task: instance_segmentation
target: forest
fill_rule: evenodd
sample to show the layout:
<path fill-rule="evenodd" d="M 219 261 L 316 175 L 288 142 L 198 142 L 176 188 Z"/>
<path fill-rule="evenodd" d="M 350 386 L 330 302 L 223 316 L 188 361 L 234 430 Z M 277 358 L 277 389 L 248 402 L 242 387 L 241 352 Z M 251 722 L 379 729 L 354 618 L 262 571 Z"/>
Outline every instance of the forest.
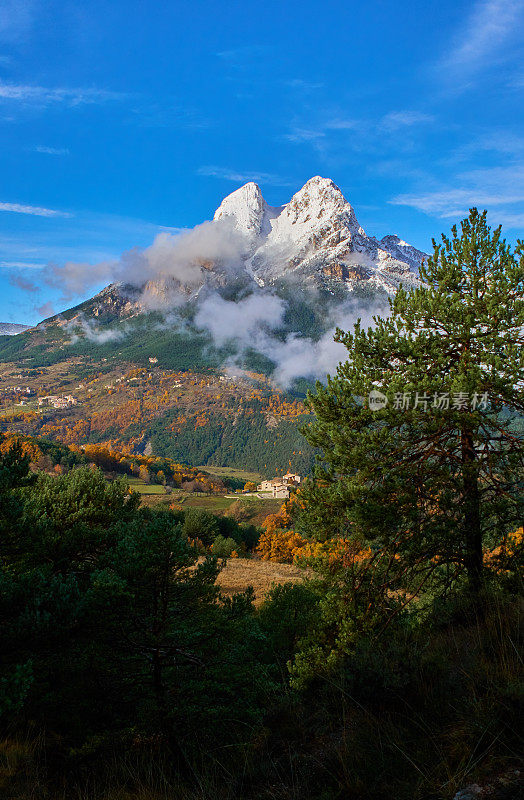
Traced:
<path fill-rule="evenodd" d="M 424 286 L 392 297 L 389 316 L 376 319 L 376 327 L 336 333 L 348 353 L 335 375 L 308 394 L 304 439 L 319 456 L 312 477 L 258 530 L 241 521 L 195 510 L 146 508 L 128 485 L 130 453 L 117 470 L 115 454 L 101 445 L 62 451 L 61 445 L 38 444 L 44 469 L 29 469 L 40 458 L 31 439 L 3 438 L 0 448 L 0 726 L 0 794 L 5 798 L 55 800 L 204 800 L 324 800 L 394 798 L 398 800 L 465 800 L 473 797 L 512 800 L 522 797 L 522 581 L 524 562 L 524 341 L 524 244 L 512 249 L 475 208 L 434 247 L 434 254 L 421 272 Z M 257 607 L 250 588 L 225 596 L 215 582 L 226 560 L 242 550 L 254 558 L 302 565 L 304 580 L 273 587 Z M 165 455 L 161 471 L 176 478 L 178 452 Z M 235 445 L 224 430 L 219 447 Z M 380 397 L 379 409 L 366 400 Z M 180 474 L 195 474 L 179 463 Z"/>

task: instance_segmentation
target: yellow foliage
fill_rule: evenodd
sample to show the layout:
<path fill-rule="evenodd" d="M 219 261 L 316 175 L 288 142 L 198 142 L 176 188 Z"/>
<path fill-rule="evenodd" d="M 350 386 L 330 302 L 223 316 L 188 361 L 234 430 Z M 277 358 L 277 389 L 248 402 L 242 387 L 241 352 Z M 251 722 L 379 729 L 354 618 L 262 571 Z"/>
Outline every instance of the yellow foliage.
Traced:
<path fill-rule="evenodd" d="M 260 537 L 257 550 L 263 560 L 268 560 L 289 563 L 297 563 L 319 558 L 323 558 L 331 565 L 340 565 L 346 568 L 365 567 L 372 557 L 372 552 L 369 547 L 365 547 L 351 539 L 333 539 L 326 542 L 311 542 L 306 540 L 291 528 L 294 507 L 300 506 L 302 502 L 298 491 L 285 502 L 277 513 L 269 515 L 262 524 L 263 532 Z"/>
<path fill-rule="evenodd" d="M 503 572 L 519 555 L 522 560 L 524 547 L 524 527 L 521 527 L 513 532 L 508 534 L 500 545 L 484 553 L 484 562 L 486 566 L 493 569 L 497 572 Z"/>
<path fill-rule="evenodd" d="M 294 505 L 298 503 L 297 495 L 293 495 L 288 501 L 284 502 L 278 512 L 267 516 L 262 524 L 263 531 L 260 537 L 257 547 L 257 551 L 261 556 L 262 560 L 267 560 L 292 563 L 296 552 L 308 543 L 301 536 L 290 528 L 292 517 L 291 512 Z"/>

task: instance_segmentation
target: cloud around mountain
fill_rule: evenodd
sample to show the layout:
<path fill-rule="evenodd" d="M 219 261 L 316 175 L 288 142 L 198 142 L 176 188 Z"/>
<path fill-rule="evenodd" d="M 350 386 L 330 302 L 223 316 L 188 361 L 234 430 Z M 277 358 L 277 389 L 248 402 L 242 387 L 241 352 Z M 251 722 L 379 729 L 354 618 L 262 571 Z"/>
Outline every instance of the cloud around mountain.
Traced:
<path fill-rule="evenodd" d="M 193 327 L 206 333 L 218 349 L 227 344 L 238 354 L 229 358 L 240 360 L 247 350 L 254 350 L 276 364 L 274 378 L 285 386 L 298 376 L 321 377 L 333 370 L 343 355 L 343 347 L 332 340 L 335 326 L 347 328 L 363 313 L 369 323 L 373 313 L 385 313 L 388 297 L 401 283 L 408 286 L 419 285 L 417 270 L 426 256 L 393 234 L 378 240 L 367 235 L 358 222 L 353 208 L 333 181 L 318 176 L 308 181 L 284 207 L 269 207 L 256 183 L 248 183 L 225 198 L 211 220 L 175 234 L 162 232 L 148 248 L 130 248 L 118 259 L 90 264 L 70 262 L 48 265 L 41 273 L 46 285 L 61 289 L 63 302 L 68 302 L 101 284 L 111 284 L 110 292 L 125 299 L 123 316 L 135 316 L 152 310 L 163 313 L 166 326 L 187 326 L 187 314 L 183 323 L 176 311 L 191 306 Z M 299 297 L 314 308 L 320 297 L 324 305 L 322 331 L 290 330 L 286 318 Z M 84 315 L 76 319 L 86 339 L 102 342 L 120 339 L 108 331 L 99 320 L 89 320 Z M 106 290 L 92 299 L 94 304 L 109 296 Z"/>

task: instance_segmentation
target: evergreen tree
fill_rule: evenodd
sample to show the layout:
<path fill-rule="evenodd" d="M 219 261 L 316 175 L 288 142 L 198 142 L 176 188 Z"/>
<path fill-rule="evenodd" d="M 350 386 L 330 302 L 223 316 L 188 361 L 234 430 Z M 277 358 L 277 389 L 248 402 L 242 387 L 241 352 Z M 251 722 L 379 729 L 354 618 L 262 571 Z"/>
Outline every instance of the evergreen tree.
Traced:
<path fill-rule="evenodd" d="M 434 253 L 420 270 L 422 285 L 409 293 L 401 288 L 390 302 L 390 315 L 388 319 L 375 318 L 375 326 L 365 331 L 358 322 L 353 333 L 337 331 L 336 339 L 347 347 L 348 357 L 325 387 L 318 383 L 316 393 L 308 399 L 317 419 L 306 431 L 308 442 L 324 451 L 314 481 L 305 491 L 306 508 L 302 521 L 304 531 L 318 540 L 336 536 L 367 542 L 385 569 L 379 584 L 417 594 L 431 577 L 449 585 L 466 573 L 470 588 L 477 594 L 484 581 L 483 547 L 494 539 L 500 544 L 511 530 L 523 523 L 523 463 L 522 430 L 514 421 L 524 410 L 524 244 L 519 241 L 514 253 L 502 238 L 500 226 L 493 233 L 486 223 L 486 213 L 472 209 L 468 218 L 438 245 L 434 240 Z M 369 393 L 374 391 L 381 407 L 370 408 Z"/>

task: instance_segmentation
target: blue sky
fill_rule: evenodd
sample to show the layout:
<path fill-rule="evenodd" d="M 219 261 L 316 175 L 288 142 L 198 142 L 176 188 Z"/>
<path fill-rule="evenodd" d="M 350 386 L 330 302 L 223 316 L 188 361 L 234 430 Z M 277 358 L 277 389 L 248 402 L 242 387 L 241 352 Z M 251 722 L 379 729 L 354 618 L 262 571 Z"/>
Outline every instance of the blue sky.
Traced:
<path fill-rule="evenodd" d="M 508 239 L 515 240 L 524 230 L 524 0 L 427 0 L 420 2 L 309 0 L 218 2 L 211 0 L 55 2 L 51 0 L 1 0 L 0 15 L 0 320 L 33 323 L 61 308 L 59 288 L 41 286 L 42 265 L 70 261 L 93 264 L 132 247 L 148 245 L 159 230 L 189 227 L 211 217 L 223 196 L 249 180 L 258 181 L 269 204 L 282 205 L 313 174 L 333 178 L 355 208 L 359 221 L 370 235 L 396 233 L 422 249 L 474 205 L 488 208 L 492 224 L 502 223 Z"/>

